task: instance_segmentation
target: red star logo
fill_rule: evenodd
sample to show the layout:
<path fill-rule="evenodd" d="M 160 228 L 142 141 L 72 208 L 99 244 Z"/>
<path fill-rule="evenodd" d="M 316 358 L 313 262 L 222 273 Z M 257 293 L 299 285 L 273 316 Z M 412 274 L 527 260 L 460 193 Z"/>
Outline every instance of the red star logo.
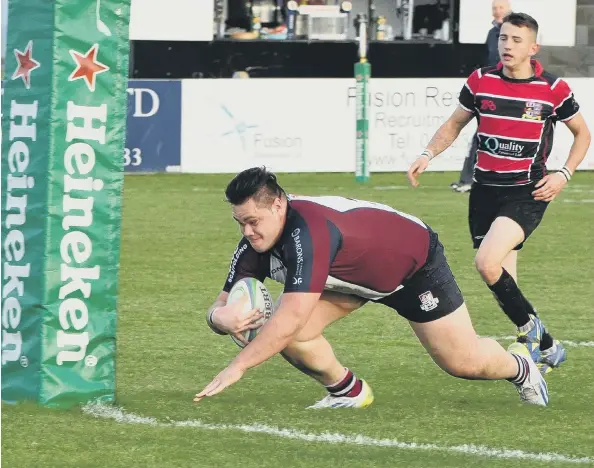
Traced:
<path fill-rule="evenodd" d="M 68 81 L 72 81 L 83 78 L 87 86 L 91 92 L 95 91 L 96 75 L 109 70 L 109 67 L 95 59 L 98 54 L 99 48 L 99 44 L 94 44 L 84 56 L 75 50 L 69 50 L 70 54 L 77 65 L 77 67 L 68 78 Z"/>
<path fill-rule="evenodd" d="M 32 53 L 33 41 L 29 41 L 24 52 L 14 49 L 15 56 L 18 63 L 17 68 L 12 76 L 12 80 L 19 78 L 21 78 L 25 85 L 26 89 L 30 89 L 30 80 L 31 72 L 40 66 L 40 63 L 32 58 Z"/>

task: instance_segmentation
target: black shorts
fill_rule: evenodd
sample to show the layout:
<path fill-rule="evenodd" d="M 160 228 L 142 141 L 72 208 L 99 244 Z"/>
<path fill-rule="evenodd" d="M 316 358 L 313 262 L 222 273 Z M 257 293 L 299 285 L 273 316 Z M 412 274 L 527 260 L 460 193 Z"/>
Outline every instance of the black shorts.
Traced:
<path fill-rule="evenodd" d="M 408 279 L 403 282 L 402 288 L 390 295 L 374 302 L 383 304 L 395 310 L 403 317 L 411 321 L 421 323 L 430 322 L 443 317 L 455 311 L 464 303 L 464 299 L 446 259 L 443 246 L 439 240 L 436 233 L 431 232 L 431 243 L 426 263 Z"/>
<path fill-rule="evenodd" d="M 478 248 L 489 230 L 496 217 L 506 217 L 515 221 L 524 230 L 524 241 L 514 248 L 515 251 L 522 248 L 524 243 L 541 222 L 549 202 L 535 200 L 532 193 L 535 189 L 535 184 L 505 187 L 490 186 L 474 183 L 470 192 L 469 207 L 469 226 L 474 248 Z"/>

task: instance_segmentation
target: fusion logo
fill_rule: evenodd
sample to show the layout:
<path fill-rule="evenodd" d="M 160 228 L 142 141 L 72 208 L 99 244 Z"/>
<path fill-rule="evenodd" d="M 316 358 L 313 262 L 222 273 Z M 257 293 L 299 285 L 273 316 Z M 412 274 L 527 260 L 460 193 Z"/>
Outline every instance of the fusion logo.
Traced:
<path fill-rule="evenodd" d="M 222 134 L 223 138 L 232 135 L 236 135 L 240 142 L 244 151 L 246 150 L 246 133 L 252 129 L 257 128 L 257 125 L 250 125 L 241 120 L 237 119 L 225 105 L 220 105 L 223 111 L 233 123 L 233 127 L 228 131 Z"/>

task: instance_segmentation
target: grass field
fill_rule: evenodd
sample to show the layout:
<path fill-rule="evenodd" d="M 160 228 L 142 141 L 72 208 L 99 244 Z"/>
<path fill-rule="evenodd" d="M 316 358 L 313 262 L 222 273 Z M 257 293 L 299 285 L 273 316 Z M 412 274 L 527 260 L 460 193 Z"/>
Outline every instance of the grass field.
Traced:
<path fill-rule="evenodd" d="M 583 345 L 568 348 L 568 362 L 549 377 L 550 407 L 524 406 L 510 383 L 465 381 L 452 378 L 438 369 L 426 354 L 403 319 L 381 306 L 369 305 L 328 329 L 327 335 L 341 361 L 372 385 L 377 399 L 369 409 L 312 411 L 303 409 L 325 395 L 323 389 L 276 357 L 246 374 L 240 382 L 218 396 L 195 405 L 191 398 L 239 352 L 230 338 L 214 335 L 204 323 L 204 313 L 222 286 L 239 234 L 222 195 L 228 176 L 166 175 L 127 177 L 125 181 L 118 333 L 117 404 L 128 416 L 119 420 L 95 418 L 79 409 L 68 411 L 47 410 L 33 405 L 2 406 L 2 465 L 19 468 L 58 467 L 294 467 L 505 467 L 526 463 L 539 468 L 570 465 L 570 457 L 594 467 L 594 348 L 581 342 L 594 342 L 594 174 L 579 174 L 549 208 L 544 221 L 520 254 L 520 284 L 556 337 Z M 464 293 L 478 334 L 499 336 L 512 335 L 513 329 L 474 270 L 466 217 L 468 195 L 454 194 L 447 188 L 455 174 L 426 174 L 418 190 L 407 187 L 404 174 L 374 175 L 370 184 L 356 185 L 351 174 L 280 175 L 280 182 L 288 191 L 303 194 L 339 194 L 382 202 L 421 217 L 439 232 L 453 270 Z M 552 453 L 551 457 L 535 458 L 538 453 Z M 269 286 L 277 294 L 279 286 Z"/>

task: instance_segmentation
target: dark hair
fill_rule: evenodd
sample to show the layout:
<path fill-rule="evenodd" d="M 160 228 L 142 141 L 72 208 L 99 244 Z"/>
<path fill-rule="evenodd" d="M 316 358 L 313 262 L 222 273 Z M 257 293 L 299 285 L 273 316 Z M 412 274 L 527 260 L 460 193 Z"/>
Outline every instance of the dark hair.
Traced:
<path fill-rule="evenodd" d="M 527 14 L 523 13 L 510 13 L 503 19 L 502 24 L 506 23 L 510 23 L 514 26 L 521 27 L 526 27 L 538 34 L 539 26 L 537 21 L 531 16 Z"/>
<path fill-rule="evenodd" d="M 240 205 L 252 197 L 256 203 L 269 205 L 277 198 L 286 195 L 283 189 L 279 185 L 275 174 L 269 171 L 264 167 L 255 167 L 243 171 L 236 175 L 226 188 L 225 193 L 227 201 L 234 205 Z"/>

